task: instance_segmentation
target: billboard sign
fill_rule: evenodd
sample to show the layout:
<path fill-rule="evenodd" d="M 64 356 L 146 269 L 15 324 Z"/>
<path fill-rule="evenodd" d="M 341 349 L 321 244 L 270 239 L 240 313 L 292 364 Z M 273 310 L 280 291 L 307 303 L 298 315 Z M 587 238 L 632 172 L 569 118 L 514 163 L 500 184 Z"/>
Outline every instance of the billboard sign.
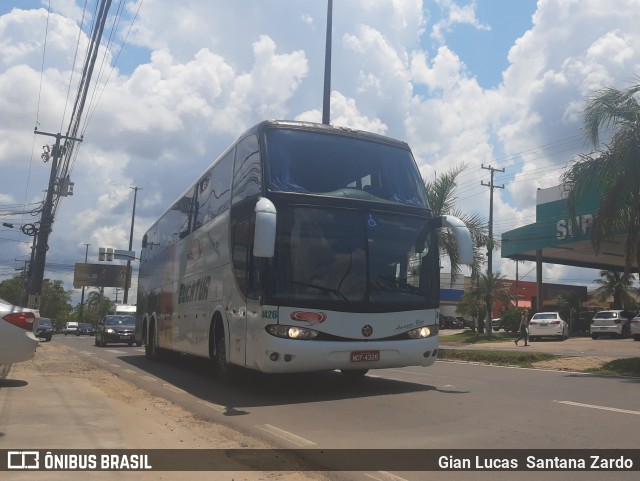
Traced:
<path fill-rule="evenodd" d="M 127 265 L 98 264 L 76 263 L 74 273 L 74 280 L 73 282 L 74 288 L 89 287 L 108 287 L 125 288 L 125 282 L 127 271 Z"/>

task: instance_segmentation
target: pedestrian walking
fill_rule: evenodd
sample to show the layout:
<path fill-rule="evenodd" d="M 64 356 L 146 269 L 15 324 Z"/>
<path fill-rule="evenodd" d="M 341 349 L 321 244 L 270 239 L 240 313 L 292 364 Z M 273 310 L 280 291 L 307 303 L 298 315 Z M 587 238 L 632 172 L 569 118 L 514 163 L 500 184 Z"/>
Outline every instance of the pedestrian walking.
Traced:
<path fill-rule="evenodd" d="M 528 346 L 529 334 L 529 320 L 528 311 L 526 310 L 522 313 L 519 327 L 520 335 L 514 342 L 518 346 L 518 342 L 523 338 L 525 342 L 525 346 Z"/>

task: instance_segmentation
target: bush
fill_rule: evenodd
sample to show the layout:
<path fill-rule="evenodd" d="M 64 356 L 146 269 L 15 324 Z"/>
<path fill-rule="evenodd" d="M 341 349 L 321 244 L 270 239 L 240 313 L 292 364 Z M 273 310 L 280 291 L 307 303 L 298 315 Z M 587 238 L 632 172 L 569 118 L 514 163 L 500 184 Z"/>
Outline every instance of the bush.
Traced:
<path fill-rule="evenodd" d="M 503 314 L 501 318 L 501 328 L 507 331 L 512 332 L 518 332 L 522 313 L 523 311 L 517 309 L 513 310 L 510 310 Z"/>

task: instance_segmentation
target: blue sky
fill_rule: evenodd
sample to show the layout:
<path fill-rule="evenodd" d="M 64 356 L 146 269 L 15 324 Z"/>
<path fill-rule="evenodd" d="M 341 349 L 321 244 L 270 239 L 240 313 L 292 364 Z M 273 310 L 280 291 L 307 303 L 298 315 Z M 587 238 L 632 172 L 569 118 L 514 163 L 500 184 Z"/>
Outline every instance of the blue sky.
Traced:
<path fill-rule="evenodd" d="M 561 0 L 342 0 L 334 3 L 331 123 L 388 135 L 409 142 L 425 179 L 464 163 L 467 167 L 459 179 L 458 198 L 461 209 L 488 218 L 488 175 L 482 164 L 506 169 L 494 179 L 505 186 L 494 198 L 495 235 L 534 222 L 536 190 L 556 185 L 567 163 L 591 149 L 579 134 L 583 101 L 600 87 L 627 87 L 640 73 L 640 14 L 634 0 L 619 0 L 614 10 L 606 0 L 565 1 Z M 126 248 L 133 198 L 130 186 L 139 186 L 134 248 L 155 218 L 244 130 L 267 117 L 321 121 L 326 3 L 295 0 L 262 1 L 182 0 L 113 1 L 111 16 L 122 6 L 112 44 L 100 52 L 101 75 L 95 73 L 84 136 L 70 177 L 75 183 L 74 196 L 62 200 L 51 237 L 46 276 L 63 280 L 71 289 L 70 265 L 84 260 L 85 243 L 90 243 L 89 257 L 96 257 L 98 247 Z M 79 32 L 84 0 L 25 1 L 0 3 L 0 214 L 2 222 L 30 223 L 30 216 L 9 214 L 24 204 L 40 201 L 50 173 L 39 157 L 46 140 L 32 133 L 36 121 L 45 132 L 65 129 L 79 74 L 72 64 L 79 38 L 81 59 L 87 43 L 88 20 Z M 0 280 L 10 277 L 28 259 L 30 240 L 15 229 L 0 228 Z M 590 283 L 598 274 L 582 269 L 545 265 L 545 282 Z M 513 277 L 516 265 L 494 254 L 494 270 Z M 88 0 L 89 20 L 97 0 Z M 532 266 L 520 266 L 520 272 L 528 272 Z"/>
<path fill-rule="evenodd" d="M 485 0 L 477 3 L 477 19 L 481 24 L 490 26 L 490 30 L 479 30 L 471 26 L 463 24 L 456 26 L 447 38 L 447 45 L 458 54 L 469 70 L 474 73 L 479 84 L 484 88 L 496 88 L 502 80 L 502 73 L 509 65 L 507 57 L 509 50 L 520 36 L 532 27 L 532 16 L 536 10 L 536 0 Z"/>

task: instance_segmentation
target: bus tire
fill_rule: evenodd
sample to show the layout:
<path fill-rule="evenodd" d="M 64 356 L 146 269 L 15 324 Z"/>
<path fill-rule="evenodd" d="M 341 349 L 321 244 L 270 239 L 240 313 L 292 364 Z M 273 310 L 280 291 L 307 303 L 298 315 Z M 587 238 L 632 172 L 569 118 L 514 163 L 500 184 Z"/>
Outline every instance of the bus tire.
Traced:
<path fill-rule="evenodd" d="M 149 326 L 149 332 L 148 341 L 145 346 L 145 357 L 151 360 L 158 361 L 162 359 L 162 354 L 161 350 L 158 346 L 157 343 L 156 328 L 155 323 L 151 322 Z"/>
<path fill-rule="evenodd" d="M 227 361 L 226 354 L 226 348 L 224 335 L 220 336 L 217 336 L 215 340 L 215 351 L 214 355 L 215 371 L 216 376 L 221 382 L 228 383 L 233 379 L 233 366 Z"/>

